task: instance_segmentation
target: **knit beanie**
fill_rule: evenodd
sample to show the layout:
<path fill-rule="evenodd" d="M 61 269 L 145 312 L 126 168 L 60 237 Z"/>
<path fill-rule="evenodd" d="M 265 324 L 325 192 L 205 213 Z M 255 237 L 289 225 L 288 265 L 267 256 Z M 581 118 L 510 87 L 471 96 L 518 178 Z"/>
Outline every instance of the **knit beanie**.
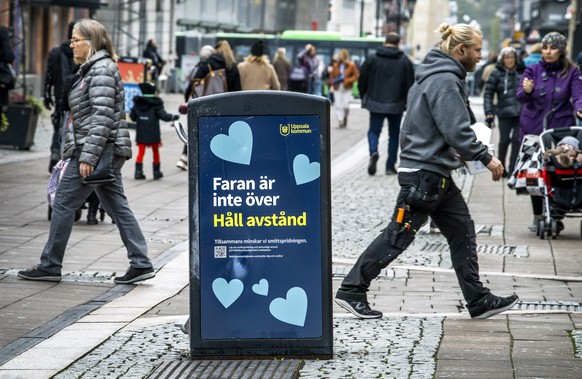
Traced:
<path fill-rule="evenodd" d="M 567 137 L 563 137 L 558 143 L 558 146 L 566 144 L 574 147 L 574 149 L 578 150 L 579 148 L 579 140 L 572 136 L 565 136 Z"/>
<path fill-rule="evenodd" d="M 144 83 L 139 83 L 139 87 L 142 93 L 142 95 L 147 96 L 151 96 L 156 94 L 156 86 L 152 83 L 146 82 L 142 82 Z"/>
<path fill-rule="evenodd" d="M 566 37 L 558 32 L 550 32 L 544 36 L 541 42 L 541 45 L 544 46 L 551 45 L 559 49 L 562 54 L 565 54 L 566 46 L 567 42 Z"/>
<path fill-rule="evenodd" d="M 264 44 L 262 40 L 260 40 L 256 42 L 256 43 L 252 45 L 251 50 L 251 54 L 254 56 L 263 56 L 264 54 Z"/>

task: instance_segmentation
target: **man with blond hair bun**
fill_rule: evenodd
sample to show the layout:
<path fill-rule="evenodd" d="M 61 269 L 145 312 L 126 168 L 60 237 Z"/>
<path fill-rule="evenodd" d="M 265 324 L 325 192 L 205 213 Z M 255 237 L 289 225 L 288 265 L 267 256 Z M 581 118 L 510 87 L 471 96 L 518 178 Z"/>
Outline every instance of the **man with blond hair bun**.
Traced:
<path fill-rule="evenodd" d="M 500 161 L 489 153 L 487 146 L 476 140 L 475 134 L 470 127 L 476 120 L 469 106 L 464 84 L 467 73 L 474 71 L 481 58 L 482 35 L 479 31 L 466 24 L 449 25 L 445 23 L 438 28 L 442 40 L 428 54 L 416 71 L 415 82 L 408 93 L 407 108 L 400 139 L 401 150 L 398 180 L 401 187 L 390 223 L 364 251 L 343 281 L 336 295 L 336 303 L 357 317 L 364 319 L 381 318 L 383 313 L 370 308 L 367 295 L 371 282 L 386 266 L 397 258 L 413 241 L 416 233 L 430 216 L 449 243 L 452 263 L 471 318 L 487 318 L 511 308 L 517 303 L 518 297 L 514 294 L 508 297 L 495 296 L 484 286 L 479 277 L 475 226 L 461 192 L 452 180 L 451 171 L 460 167 L 463 161 L 479 161 L 490 170 L 494 181 L 500 181 L 504 168 Z"/>

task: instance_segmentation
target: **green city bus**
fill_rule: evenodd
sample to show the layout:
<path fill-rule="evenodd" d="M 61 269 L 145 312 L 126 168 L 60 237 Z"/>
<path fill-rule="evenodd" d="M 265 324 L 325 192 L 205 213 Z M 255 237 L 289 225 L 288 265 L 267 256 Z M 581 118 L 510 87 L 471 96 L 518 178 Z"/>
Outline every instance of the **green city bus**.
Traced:
<path fill-rule="evenodd" d="M 231 45 L 236 56 L 240 59 L 243 59 L 250 54 L 250 48 L 257 40 L 262 39 L 268 48 L 267 53 L 272 60 L 278 47 L 285 47 L 287 58 L 293 64 L 297 63 L 295 58 L 300 51 L 304 49 L 305 45 L 310 43 L 316 46 L 317 53 L 326 65 L 330 63 L 333 56 L 337 54 L 340 49 L 347 49 L 350 53 L 352 59 L 359 67 L 368 56 L 374 54 L 379 47 L 383 44 L 385 38 L 369 37 L 348 37 L 342 36 L 339 32 L 325 31 L 295 30 L 287 30 L 277 35 L 267 34 L 219 33 L 215 34 L 216 40 L 227 40 Z"/>
<path fill-rule="evenodd" d="M 221 40 L 227 40 L 232 47 L 236 60 L 241 61 L 250 54 L 251 47 L 257 40 L 263 40 L 266 47 L 266 53 L 272 61 L 278 48 L 282 47 L 286 48 L 286 56 L 292 65 L 298 64 L 296 56 L 304 49 L 306 44 L 313 44 L 317 49 L 317 54 L 322 60 L 326 66 L 330 64 L 333 56 L 337 54 L 340 49 L 347 49 L 350 53 L 351 59 L 359 68 L 367 57 L 375 53 L 378 48 L 382 46 L 385 38 L 377 37 L 347 37 L 338 32 L 328 31 L 294 30 L 288 30 L 278 34 L 244 33 L 226 33 L 202 34 L 195 32 L 177 32 L 177 50 L 178 56 L 190 54 L 201 48 L 203 44 L 213 44 Z M 357 86 L 354 86 L 354 95 L 358 95 Z"/>

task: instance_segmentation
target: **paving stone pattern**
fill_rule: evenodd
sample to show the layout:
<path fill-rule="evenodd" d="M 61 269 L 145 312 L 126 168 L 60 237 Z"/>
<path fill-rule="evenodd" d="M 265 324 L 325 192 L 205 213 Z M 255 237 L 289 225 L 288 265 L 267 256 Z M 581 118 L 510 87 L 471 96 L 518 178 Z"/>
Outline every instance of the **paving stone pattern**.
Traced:
<path fill-rule="evenodd" d="M 189 337 L 172 324 L 162 324 L 138 329 L 125 329 L 112 336 L 98 348 L 76 362 L 63 372 L 55 376 L 54 379 L 90 378 L 142 378 L 146 376 L 165 360 L 179 360 L 187 358 L 189 354 Z"/>
<path fill-rule="evenodd" d="M 370 321 L 364 321 L 351 318 L 343 318 L 335 317 L 334 322 L 334 359 L 329 361 L 306 361 L 301 373 L 301 378 L 343 378 L 431 378 L 434 373 L 436 364 L 434 359 L 442 334 L 442 317 L 419 318 L 409 317 L 393 317 Z"/>
<path fill-rule="evenodd" d="M 576 328 L 582 320 L 578 312 L 562 314 L 515 314 L 506 319 L 501 317 L 480 321 L 470 320 L 463 307 L 455 276 L 439 271 L 410 271 L 400 266 L 451 268 L 449 252 L 442 234 L 431 233 L 427 225 L 418 234 L 415 242 L 389 267 L 384 270 L 372 291 L 376 293 L 373 301 L 382 305 L 378 308 L 392 312 L 379 320 L 357 320 L 334 307 L 334 360 L 306 360 L 301 372 L 301 378 L 419 378 L 446 377 L 556 377 L 555 367 L 568 367 L 560 372 L 561 377 L 581 377 L 579 360 L 582 356 L 582 332 Z M 164 362 L 189 360 L 189 337 L 166 318 L 157 320 L 151 315 L 149 324 L 129 325 L 60 373 L 54 378 L 144 378 Z M 332 180 L 332 252 L 334 260 L 353 261 L 388 223 L 399 188 L 396 176 L 386 176 L 381 168 L 376 176 L 369 176 L 366 171 L 367 161 L 363 160 Z M 579 306 L 579 282 L 556 281 L 526 276 L 517 280 L 512 277 L 497 276 L 490 282 L 488 275 L 483 275 L 484 282 L 495 292 L 518 287 L 523 303 L 519 307 L 548 307 L 538 302 L 568 299 L 573 303 L 558 303 L 550 306 Z M 485 262 L 489 255 L 497 259 L 507 256 L 516 271 L 520 262 L 531 261 L 540 256 L 539 248 L 526 247 L 520 239 L 515 245 L 499 245 L 499 237 L 503 232 L 503 225 L 476 225 L 479 236 L 492 236 L 478 247 Z M 454 179 L 466 198 L 470 195 L 474 177 L 456 173 Z M 110 272 L 74 272 L 74 278 L 92 278 L 109 284 Z M 333 262 L 334 288 L 351 267 Z M 467 362 L 473 359 L 486 360 L 478 365 L 482 371 L 476 373 Z M 173 243 L 171 237 L 149 242 L 163 247 Z M 165 221 L 172 223 L 179 221 L 170 218 L 151 222 Z M 385 141 L 379 151 L 386 151 Z M 377 165 L 382 168 L 384 156 Z M 427 315 L 429 308 L 436 313 Z M 407 295 L 408 301 L 401 301 Z"/>
<path fill-rule="evenodd" d="M 334 322 L 334 360 L 305 361 L 300 378 L 370 378 L 374 377 L 423 378 L 432 377 L 436 366 L 434 358 L 442 335 L 442 317 L 392 317 L 374 321 L 363 321 L 345 317 L 335 317 Z M 110 378 L 143 378 L 165 361 L 189 359 L 189 337 L 178 330 L 173 324 L 168 323 L 137 329 L 123 330 L 114 335 L 99 347 L 53 378 L 56 379 L 89 378 L 105 377 Z"/>

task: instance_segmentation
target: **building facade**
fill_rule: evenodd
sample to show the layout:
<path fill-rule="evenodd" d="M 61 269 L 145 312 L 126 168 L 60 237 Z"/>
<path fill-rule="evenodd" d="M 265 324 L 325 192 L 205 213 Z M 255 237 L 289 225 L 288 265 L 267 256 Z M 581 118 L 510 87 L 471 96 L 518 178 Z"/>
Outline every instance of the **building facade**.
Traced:
<path fill-rule="evenodd" d="M 315 30 L 326 30 L 328 15 L 328 3 L 324 1 L 300 0 L 184 0 L 176 2 L 177 26 L 184 30 L 197 30 L 204 33 L 225 32 L 246 32 L 275 34 L 290 29 Z"/>
<path fill-rule="evenodd" d="M 418 0 L 415 5 L 413 17 L 407 30 L 408 36 L 408 45 L 410 48 L 409 54 L 416 60 L 422 60 L 426 54 L 439 40 L 439 35 L 436 31 L 442 22 L 450 22 L 451 11 L 448 0 Z"/>
<path fill-rule="evenodd" d="M 248 0 L 35 0 L 0 0 L 0 22 L 11 27 L 14 33 L 14 48 L 18 53 L 17 66 L 20 72 L 26 73 L 29 93 L 40 96 L 48 51 L 66 40 L 66 30 L 68 22 L 85 17 L 94 18 L 104 24 L 110 33 L 117 53 L 122 57 L 140 57 L 148 40 L 152 38 L 157 39 L 160 56 L 167 60 L 166 71 L 174 67 L 176 60 L 176 33 L 189 30 L 204 33 L 227 32 L 279 33 L 285 30 L 321 30 L 336 31 L 346 36 L 368 35 L 380 37 L 391 31 L 399 31 L 407 48 L 407 52 L 420 59 L 435 42 L 435 28 L 448 17 L 448 1 L 443 0 Z"/>

